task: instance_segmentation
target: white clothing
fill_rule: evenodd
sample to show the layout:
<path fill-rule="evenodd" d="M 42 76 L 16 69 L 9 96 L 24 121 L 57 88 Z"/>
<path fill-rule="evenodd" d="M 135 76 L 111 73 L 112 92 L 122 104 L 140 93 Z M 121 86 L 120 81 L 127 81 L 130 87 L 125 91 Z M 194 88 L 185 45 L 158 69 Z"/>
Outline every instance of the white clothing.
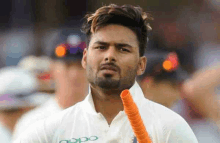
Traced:
<path fill-rule="evenodd" d="M 131 143 L 134 136 L 131 126 L 126 115 L 124 111 L 120 111 L 117 116 L 113 119 L 112 123 L 109 125 L 104 117 L 101 113 L 97 113 L 95 109 L 94 104 L 91 93 L 89 89 L 89 93 L 84 100 L 69 108 L 44 120 L 39 121 L 39 122 L 32 126 L 21 136 L 13 143 L 75 143 L 91 141 L 95 143 Z M 189 126 L 183 118 L 174 112 L 167 108 L 161 105 L 154 102 L 150 101 L 144 97 L 143 93 L 139 85 L 135 81 L 135 83 L 129 90 L 134 100 L 138 107 L 140 114 L 145 125 L 147 131 L 151 138 L 154 143 L 198 143 L 197 139 Z"/>
<path fill-rule="evenodd" d="M 11 143 L 11 131 L 4 126 L 0 123 L 0 142 L 3 143 Z"/>
<path fill-rule="evenodd" d="M 21 117 L 17 122 L 15 126 L 15 128 L 12 136 L 12 140 L 14 140 L 18 137 L 19 137 L 21 133 L 25 131 L 30 125 L 40 120 L 50 116 L 53 114 L 63 110 L 58 104 L 53 96 L 49 100 L 40 106 L 28 112 Z"/>

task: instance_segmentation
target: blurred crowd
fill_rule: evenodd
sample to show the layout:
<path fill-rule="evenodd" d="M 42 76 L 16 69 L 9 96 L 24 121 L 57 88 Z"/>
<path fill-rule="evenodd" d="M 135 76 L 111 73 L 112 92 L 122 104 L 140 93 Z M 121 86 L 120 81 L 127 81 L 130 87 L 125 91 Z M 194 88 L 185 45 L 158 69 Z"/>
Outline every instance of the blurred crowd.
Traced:
<path fill-rule="evenodd" d="M 179 14 L 179 18 L 173 22 L 165 24 L 165 23 L 155 24 L 160 28 L 156 32 L 152 32 L 149 39 L 146 53 L 147 61 L 147 68 L 144 74 L 136 78 L 148 100 L 154 101 L 171 109 L 181 115 L 189 124 L 200 143 L 206 142 L 215 143 L 220 143 L 220 44 L 219 39 L 220 35 L 217 15 L 219 16 L 218 8 L 211 3 L 218 3 L 217 0 L 213 0 L 210 2 L 204 1 L 199 3 L 199 6 L 184 6 Z M 86 46 L 82 36 L 74 31 L 68 29 L 59 31 L 57 35 L 58 39 L 49 44 L 53 49 L 45 52 L 47 54 L 40 56 L 31 55 L 23 56 L 19 60 L 15 66 L 5 66 L 0 69 L 0 138 L 2 143 L 10 143 L 14 140 L 26 129 L 32 124 L 37 121 L 45 118 L 63 110 L 83 100 L 88 92 L 88 84 L 84 70 L 81 65 L 81 59 L 83 54 L 83 50 Z M 216 9 L 211 16 L 202 12 L 208 8 Z M 2 59 L 7 54 L 16 53 L 15 49 L 11 47 L 11 52 L 1 53 Z M 188 27 L 181 25 L 183 21 L 189 21 Z M 0 44 L 5 49 L 8 45 L 6 41 L 6 44 Z M 21 44 L 23 39 L 20 36 Z M 26 38 L 30 38 L 27 33 Z"/>
<path fill-rule="evenodd" d="M 85 76 L 85 72 L 81 65 L 82 52 L 85 47 L 85 43 L 80 41 L 79 37 L 70 32 L 62 31 L 61 36 L 64 39 L 60 44 L 59 41 L 52 51 L 50 56 L 38 56 L 30 55 L 20 60 L 16 66 L 11 66 L 5 67 L 0 70 L 1 87 L 0 92 L 0 118 L 1 142 L 8 143 L 17 138 L 20 134 L 22 132 L 33 123 L 49 116 L 73 105 L 80 101 L 82 101 L 87 94 L 88 90 L 88 83 Z"/>

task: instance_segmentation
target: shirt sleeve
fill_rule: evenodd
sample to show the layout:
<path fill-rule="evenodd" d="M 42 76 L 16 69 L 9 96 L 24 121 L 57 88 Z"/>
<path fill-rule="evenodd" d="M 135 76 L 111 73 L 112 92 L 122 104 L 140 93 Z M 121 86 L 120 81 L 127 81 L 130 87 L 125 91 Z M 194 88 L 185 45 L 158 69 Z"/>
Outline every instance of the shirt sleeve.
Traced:
<path fill-rule="evenodd" d="M 198 143 L 198 140 L 197 140 L 195 135 L 190 127 L 186 121 L 181 117 L 182 118 L 178 118 L 175 124 L 174 123 L 168 134 L 166 139 L 166 143 Z"/>

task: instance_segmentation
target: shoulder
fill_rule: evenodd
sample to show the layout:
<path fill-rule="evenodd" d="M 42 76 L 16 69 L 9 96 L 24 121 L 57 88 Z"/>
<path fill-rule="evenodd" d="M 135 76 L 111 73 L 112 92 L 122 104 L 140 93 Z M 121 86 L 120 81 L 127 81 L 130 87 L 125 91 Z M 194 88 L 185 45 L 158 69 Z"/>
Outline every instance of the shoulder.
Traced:
<path fill-rule="evenodd" d="M 47 126 L 51 126 L 55 127 L 56 126 L 60 126 L 62 122 L 63 123 L 66 124 L 70 119 L 74 119 L 77 115 L 78 113 L 82 111 L 81 104 L 81 102 L 80 102 L 76 104 L 75 105 L 63 110 L 63 111 L 57 113 L 50 116 L 46 118 L 45 117 L 44 124 L 45 128 Z M 63 124 L 62 125 L 63 127 Z"/>
<path fill-rule="evenodd" d="M 143 106 L 144 109 L 146 110 L 150 110 L 152 114 L 156 115 L 159 118 L 163 119 L 165 121 L 175 120 L 178 119 L 182 119 L 184 120 L 180 115 L 168 108 L 162 105 L 155 102 L 151 101 L 147 99 L 144 100 L 147 100 Z"/>
<path fill-rule="evenodd" d="M 147 99 L 144 99 L 144 104 L 142 104 L 139 110 L 140 110 L 140 113 L 144 120 L 147 120 L 145 121 L 157 124 L 158 128 L 162 129 L 163 130 L 170 130 L 167 128 L 171 128 L 177 124 L 186 124 L 188 125 L 184 119 L 181 116 L 170 109 L 162 105 L 155 102 L 151 101 Z"/>
<path fill-rule="evenodd" d="M 58 113 L 56 113 L 46 118 L 40 120 L 29 126 L 21 135 L 16 141 L 28 142 L 33 143 L 38 142 L 42 143 L 47 142 L 52 142 L 52 141 L 54 138 L 54 136 L 58 130 L 61 126 L 66 126 L 67 123 L 68 125 L 68 121 L 73 120 L 76 115 L 76 114 L 80 108 L 80 104 L 82 103 L 77 103 L 77 104 L 66 109 Z M 35 142 L 32 142 L 33 141 Z"/>
<path fill-rule="evenodd" d="M 168 130 L 172 128 L 175 128 L 177 124 L 178 126 L 179 124 L 188 126 L 189 129 L 191 130 L 191 129 L 188 124 L 185 120 L 185 119 L 175 112 L 168 108 L 160 104 L 156 103 L 152 101 L 148 101 L 149 103 L 148 102 L 149 107 L 148 107 L 151 111 L 152 114 L 156 120 L 160 122 L 161 125 L 164 130 Z M 146 106 L 145 108 L 147 108 Z"/>
<path fill-rule="evenodd" d="M 155 123 L 158 129 L 161 129 L 161 133 L 162 133 L 166 142 L 171 143 L 177 142 L 181 141 L 185 143 L 189 142 L 192 143 L 196 143 L 198 142 L 192 130 L 188 124 L 181 116 L 170 109 L 164 106 L 154 102 L 146 99 L 147 100 L 142 110 L 148 110 L 149 115 L 147 116 L 151 116 L 151 119 L 153 123 Z"/>

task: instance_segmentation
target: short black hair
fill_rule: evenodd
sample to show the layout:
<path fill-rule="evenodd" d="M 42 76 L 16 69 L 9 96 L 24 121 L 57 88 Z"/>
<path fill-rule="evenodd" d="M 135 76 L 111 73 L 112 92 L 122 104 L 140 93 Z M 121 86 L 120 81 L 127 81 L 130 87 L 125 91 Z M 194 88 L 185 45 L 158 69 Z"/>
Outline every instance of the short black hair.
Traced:
<path fill-rule="evenodd" d="M 82 27 L 82 32 L 86 34 L 86 42 L 87 46 L 89 45 L 91 34 L 95 32 L 100 28 L 110 24 L 116 24 L 121 25 L 127 27 L 132 30 L 136 34 L 139 44 L 139 50 L 140 56 L 143 56 L 146 48 L 147 46 L 147 40 L 148 30 L 151 29 L 151 28 L 148 21 L 153 20 L 153 18 L 149 13 L 143 12 L 142 8 L 138 6 L 137 7 L 130 5 L 126 5 L 120 6 L 113 4 L 109 4 L 111 5 L 101 7 L 101 8 L 97 9 L 95 13 L 89 14 L 88 13 L 85 17 L 86 19 Z"/>

